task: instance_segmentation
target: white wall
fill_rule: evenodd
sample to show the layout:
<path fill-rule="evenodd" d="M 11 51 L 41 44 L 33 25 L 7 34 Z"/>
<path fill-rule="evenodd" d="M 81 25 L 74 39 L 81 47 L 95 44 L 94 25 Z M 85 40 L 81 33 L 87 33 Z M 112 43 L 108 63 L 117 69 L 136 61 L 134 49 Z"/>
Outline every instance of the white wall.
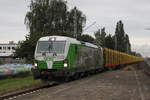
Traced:
<path fill-rule="evenodd" d="M 17 44 L 0 44 L 0 56 L 11 56 L 13 53 L 14 52 L 16 51 L 13 49 L 17 47 Z"/>

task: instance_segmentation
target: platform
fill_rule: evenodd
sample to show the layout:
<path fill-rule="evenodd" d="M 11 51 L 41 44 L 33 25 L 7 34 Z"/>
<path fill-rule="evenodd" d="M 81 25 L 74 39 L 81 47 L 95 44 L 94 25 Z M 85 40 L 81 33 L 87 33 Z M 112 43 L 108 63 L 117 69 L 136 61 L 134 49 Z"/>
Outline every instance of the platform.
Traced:
<path fill-rule="evenodd" d="M 23 96 L 15 97 L 17 98 L 12 100 L 150 100 L 150 77 L 143 73 L 143 71 L 126 71 L 118 70 L 116 71 L 111 71 L 102 73 L 92 76 L 82 79 L 67 83 L 63 84 L 53 87 L 41 90 L 37 92 L 30 94 L 28 94 Z"/>

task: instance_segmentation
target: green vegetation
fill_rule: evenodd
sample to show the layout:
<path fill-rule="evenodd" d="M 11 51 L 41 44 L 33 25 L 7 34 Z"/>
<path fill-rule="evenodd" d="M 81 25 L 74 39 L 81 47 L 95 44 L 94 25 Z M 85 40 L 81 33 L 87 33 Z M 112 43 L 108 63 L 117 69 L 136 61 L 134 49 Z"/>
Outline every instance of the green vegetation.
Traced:
<path fill-rule="evenodd" d="M 129 65 L 124 68 L 122 69 L 128 71 L 133 71 L 137 69 L 133 66 L 131 65 Z"/>
<path fill-rule="evenodd" d="M 3 65 L 5 63 L 1 61 L 0 60 L 0 65 Z"/>
<path fill-rule="evenodd" d="M 57 35 L 73 37 L 74 35 L 74 25 L 75 19 L 74 15 L 76 15 L 76 19 L 77 35 L 81 40 L 85 38 L 83 37 L 82 39 L 81 36 L 83 31 L 83 27 L 84 27 L 86 22 L 86 18 L 84 14 L 78 9 L 76 7 L 70 10 L 68 10 L 67 2 L 63 0 L 31 0 L 30 9 L 29 13 L 28 11 L 25 18 L 25 23 L 28 29 L 29 29 L 29 33 L 26 37 L 26 39 L 25 41 L 21 41 L 19 42 L 19 46 L 16 50 L 15 56 L 22 58 L 26 58 L 28 61 L 33 62 L 33 60 L 35 48 L 37 41 L 40 37 L 53 35 Z"/>
<path fill-rule="evenodd" d="M 33 57 L 35 49 L 36 44 L 39 38 L 46 36 L 57 35 L 62 36 L 75 37 L 79 40 L 87 42 L 95 43 L 96 45 L 113 49 L 123 52 L 135 54 L 131 52 L 131 46 L 128 34 L 125 33 L 124 29 L 124 25 L 121 20 L 117 22 L 115 33 L 114 35 L 108 34 L 106 34 L 105 29 L 106 28 L 102 28 L 102 29 L 95 32 L 95 39 L 89 35 L 87 33 L 86 35 L 82 34 L 86 23 L 86 16 L 83 14 L 84 13 L 75 7 L 73 9 L 69 10 L 67 5 L 67 1 L 65 0 L 31 0 L 30 6 L 30 11 L 28 11 L 25 17 L 25 23 L 27 27 L 28 30 L 29 28 L 29 34 L 25 36 L 26 40 L 25 41 L 21 41 L 18 43 L 19 45 L 17 49 L 16 48 L 15 56 L 21 58 L 26 58 L 27 62 L 28 63 L 32 63 L 34 62 Z M 74 33 L 74 32 L 76 32 L 76 37 Z"/>
<path fill-rule="evenodd" d="M 94 33 L 95 35 L 95 44 L 98 46 L 102 47 L 106 47 L 106 43 L 104 42 L 106 42 L 105 37 L 106 39 L 106 35 L 105 28 L 101 28 L 103 29 L 100 29 Z"/>
<path fill-rule="evenodd" d="M 99 29 L 99 30 L 95 32 L 95 39 L 96 37 L 95 41 L 95 44 L 99 46 L 106 47 L 108 48 L 117 50 L 122 52 L 131 53 L 131 45 L 129 40 L 129 36 L 125 33 L 124 28 L 124 26 L 121 20 L 117 22 L 115 33 L 113 36 L 111 34 L 107 34 L 105 31 L 105 28 L 100 29 L 102 30 Z"/>
<path fill-rule="evenodd" d="M 38 84 L 42 81 L 38 80 L 34 80 L 32 76 L 28 76 L 28 77 L 13 78 L 11 78 L 0 80 L 0 94 L 3 93 L 16 90 L 23 89 L 21 88 L 26 87 L 31 86 L 35 84 Z"/>
<path fill-rule="evenodd" d="M 129 37 L 126 33 L 125 35 L 124 27 L 124 23 L 123 25 L 122 21 L 118 21 L 116 27 L 116 29 L 114 38 L 117 43 L 116 42 L 115 49 L 120 51 L 123 52 L 130 53 L 131 51 L 131 45 L 129 39 Z"/>
<path fill-rule="evenodd" d="M 78 40 L 86 42 L 94 43 L 94 38 L 91 36 L 87 34 L 82 34 L 79 38 L 78 36 Z"/>

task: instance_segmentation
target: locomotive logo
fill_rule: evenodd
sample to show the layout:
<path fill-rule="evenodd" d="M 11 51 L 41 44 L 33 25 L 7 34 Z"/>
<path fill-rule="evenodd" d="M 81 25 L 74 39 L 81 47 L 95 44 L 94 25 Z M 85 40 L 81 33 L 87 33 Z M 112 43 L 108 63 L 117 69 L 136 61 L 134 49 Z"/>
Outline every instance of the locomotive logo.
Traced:
<path fill-rule="evenodd" d="M 47 61 L 53 61 L 53 58 L 52 58 L 48 56 L 44 57 L 44 60 Z"/>

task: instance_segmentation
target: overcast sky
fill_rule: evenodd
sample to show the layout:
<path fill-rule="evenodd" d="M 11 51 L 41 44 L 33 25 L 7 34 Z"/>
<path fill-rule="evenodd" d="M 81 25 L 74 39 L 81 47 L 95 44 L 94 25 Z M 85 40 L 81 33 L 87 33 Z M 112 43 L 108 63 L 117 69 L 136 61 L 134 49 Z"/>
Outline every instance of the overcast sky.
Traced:
<path fill-rule="evenodd" d="M 95 32 L 98 28 L 105 27 L 106 27 L 106 32 L 109 33 L 114 34 L 117 21 L 122 20 L 124 24 L 124 27 L 125 31 L 129 36 L 132 44 L 137 45 L 150 45 L 150 30 L 145 30 L 145 28 L 150 28 L 150 0 L 67 0 L 68 2 L 69 8 L 73 8 L 75 6 L 81 10 L 86 15 L 87 19 L 87 26 L 91 24 L 96 21 L 96 24 L 84 32 L 89 34 L 93 36 L 94 30 Z M 28 31 L 24 24 L 24 18 L 26 13 L 29 9 L 28 7 L 30 3 L 30 0 L 0 0 L 0 41 L 1 43 L 10 41 L 11 40 L 16 41 L 26 39 L 24 38 Z"/>

